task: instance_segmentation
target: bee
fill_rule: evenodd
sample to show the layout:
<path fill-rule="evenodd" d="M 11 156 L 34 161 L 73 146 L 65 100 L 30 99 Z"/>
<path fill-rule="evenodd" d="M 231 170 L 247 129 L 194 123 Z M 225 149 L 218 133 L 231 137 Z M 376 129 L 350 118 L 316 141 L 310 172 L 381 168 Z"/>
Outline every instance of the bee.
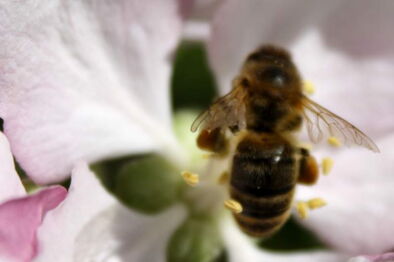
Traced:
<path fill-rule="evenodd" d="M 192 132 L 200 131 L 197 140 L 197 145 L 202 149 L 221 154 L 228 152 L 230 138 L 237 137 L 235 147 L 231 155 L 232 161 L 229 180 L 230 196 L 242 206 L 242 212 L 232 214 L 240 227 L 246 234 L 256 237 L 268 237 L 281 228 L 289 217 L 296 184 L 301 183 L 311 185 L 317 181 L 318 175 L 318 167 L 315 159 L 308 150 L 299 146 L 295 138 L 295 134 L 305 121 L 310 140 L 315 143 L 331 136 L 337 137 L 346 144 L 356 144 L 378 153 L 378 148 L 370 138 L 353 125 L 305 96 L 302 91 L 302 79 L 289 53 L 282 48 L 270 45 L 264 45 L 248 55 L 241 68 L 239 75 L 233 80 L 232 89 L 229 93 L 219 98 L 204 112 L 197 117 L 190 128 Z"/>

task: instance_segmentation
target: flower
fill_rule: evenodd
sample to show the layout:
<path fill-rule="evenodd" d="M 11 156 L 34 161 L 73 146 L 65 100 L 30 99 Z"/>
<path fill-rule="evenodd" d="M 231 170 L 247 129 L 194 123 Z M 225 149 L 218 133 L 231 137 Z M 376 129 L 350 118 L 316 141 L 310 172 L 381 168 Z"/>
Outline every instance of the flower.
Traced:
<path fill-rule="evenodd" d="M 213 191 L 214 184 L 188 191 L 182 196 L 191 196 L 182 199 L 186 205 L 169 201 L 172 207 L 156 216 L 141 215 L 125 208 L 103 189 L 82 161 L 89 162 L 131 154 L 159 152 L 183 168 L 186 162 L 172 130 L 167 89 L 170 70 L 169 56 L 176 45 L 181 29 L 182 19 L 177 1 L 159 2 L 119 1 L 108 4 L 100 1 L 63 3 L 45 3 L 3 4 L 6 33 L 2 34 L 0 57 L 2 67 L 0 77 L 2 84 L 0 115 L 4 120 L 4 129 L 16 157 L 34 181 L 42 184 L 61 181 L 73 170 L 73 181 L 68 195 L 62 204 L 47 214 L 38 232 L 39 250 L 36 261 L 70 260 L 127 261 L 163 261 L 165 254 L 179 255 L 165 249 L 169 238 L 180 249 L 190 224 L 197 223 L 193 230 L 210 233 L 214 228 L 219 243 L 224 242 L 230 261 L 344 261 L 344 255 L 328 252 L 290 254 L 275 254 L 259 250 L 222 214 L 217 221 L 210 216 L 196 221 L 188 219 L 202 203 L 205 212 L 208 203 L 215 207 L 219 199 L 197 198 Z M 393 127 L 389 120 L 393 111 L 389 89 L 392 65 L 386 60 L 393 40 L 389 34 L 365 38 L 354 32 L 344 32 L 350 23 L 345 19 L 351 3 L 327 2 L 300 3 L 251 1 L 241 7 L 237 1 L 224 1 L 214 18 L 212 36 L 209 45 L 211 61 L 221 87 L 229 87 L 229 81 L 236 73 L 238 65 L 247 52 L 266 39 L 281 44 L 292 50 L 302 72 L 325 91 L 320 93 L 329 107 L 338 109 L 367 131 L 382 144 L 382 155 L 374 157 L 357 149 L 341 153 L 336 158 L 336 172 L 347 171 L 340 180 L 332 176 L 311 191 L 301 190 L 300 197 L 314 195 L 314 190 L 326 197 L 333 206 L 316 212 L 306 224 L 332 245 L 351 254 L 383 252 L 392 249 L 390 209 L 393 199 L 387 188 L 393 180 L 388 175 L 379 186 L 382 192 L 369 191 L 377 182 L 365 165 L 387 175 L 392 168 L 390 155 L 393 136 L 388 135 Z M 360 13 L 353 14 L 360 27 L 366 11 L 370 15 L 381 13 L 372 20 L 383 30 L 390 28 L 384 14 L 391 2 L 383 2 L 375 7 L 368 2 L 357 2 Z M 341 104 L 341 94 L 353 83 L 365 85 L 370 89 L 357 89 L 357 96 L 351 104 Z M 366 98 L 383 103 L 373 115 L 362 107 Z M 358 217 L 358 226 L 353 221 L 354 210 L 359 204 L 370 215 Z M 349 192 L 355 181 L 359 181 L 358 189 L 369 198 L 360 198 L 360 192 Z M 330 24 L 335 13 L 335 21 L 347 26 L 334 31 Z M 346 162 L 359 162 L 358 169 L 346 169 Z M 204 244 L 208 237 L 186 245 L 186 250 L 195 243 Z M 372 127 L 369 120 L 376 115 L 380 115 Z M 279 21 L 289 26 L 279 31 Z M 361 186 L 364 181 L 371 182 L 369 187 Z M 216 254 L 220 252 L 208 246 L 209 251 Z M 369 77 L 372 73 L 376 78 L 372 84 Z M 362 116 L 351 114 L 355 108 Z M 378 90 L 371 89 L 371 84 L 378 85 Z M 363 44 L 354 49 L 354 42 Z M 348 204 L 339 205 L 344 198 Z M 337 185 L 347 182 L 349 187 Z M 339 222 L 346 230 L 337 226 Z"/>
<path fill-rule="evenodd" d="M 62 186 L 52 186 L 44 189 L 34 194 L 27 195 L 19 178 L 15 171 L 12 157 L 6 137 L 0 133 L 1 188 L 0 197 L 0 260 L 9 262 L 42 261 L 58 261 L 62 262 L 77 261 L 117 261 L 116 259 L 124 261 L 161 261 L 164 256 L 168 239 L 177 226 L 184 218 L 184 209 L 180 206 L 174 207 L 157 216 L 144 216 L 131 211 L 122 205 L 111 195 L 106 191 L 84 163 L 78 164 L 72 173 L 72 183 L 68 193 Z M 164 221 L 167 225 L 158 230 L 152 226 Z M 148 249 L 155 245 L 155 252 L 151 253 Z M 150 235 L 148 232 L 150 227 L 152 229 Z M 134 227 L 128 228 L 131 223 Z"/>
<path fill-rule="evenodd" d="M 240 5 L 237 1 L 228 0 L 224 2 L 213 19 L 212 32 L 209 48 L 211 63 L 224 93 L 230 86 L 231 78 L 235 75 L 242 60 L 250 50 L 267 41 L 286 47 L 292 52 L 295 61 L 304 77 L 314 82 L 318 89 L 313 99 L 349 120 L 367 133 L 380 146 L 381 154 L 373 154 L 361 149 L 345 149 L 335 153 L 335 166 L 331 176 L 321 178 L 317 185 L 309 188 L 299 187 L 298 198 L 305 199 L 318 196 L 327 200 L 328 206 L 314 213 L 304 224 L 315 232 L 325 241 L 337 249 L 355 254 L 360 253 L 378 253 L 391 250 L 394 246 L 393 218 L 389 207 L 393 204 L 394 196 L 391 192 L 393 167 L 392 152 L 394 123 L 391 119 L 394 111 L 392 86 L 393 74 L 394 36 L 388 33 L 394 21 L 389 11 L 393 6 L 392 1 L 382 1 L 375 3 L 368 1 L 336 1 L 332 2 L 320 1 L 260 1 L 249 0 L 247 4 Z M 320 157 L 333 153 L 320 149 L 312 152 Z"/>
<path fill-rule="evenodd" d="M 180 4 L 176 0 L 164 1 L 136 1 L 120 0 L 108 2 L 99 1 L 73 1 L 68 3 L 54 2 L 30 1 L 23 3 L 5 2 L 1 4 L 3 33 L 1 34 L 2 50 L 0 50 L 2 91 L 0 97 L 0 115 L 4 122 L 4 132 L 10 141 L 13 152 L 28 174 L 36 183 L 43 184 L 58 182 L 69 176 L 74 164 L 82 159 L 91 162 L 105 158 L 160 150 L 177 151 L 171 129 L 170 109 L 168 87 L 170 72 L 170 56 L 180 37 L 182 16 Z"/>
<path fill-rule="evenodd" d="M 27 196 L 24 188 L 14 168 L 14 164 L 7 140 L 0 132 L 0 160 L 1 164 L 0 171 L 1 175 L 0 206 L 0 260 L 12 262 L 15 261 L 30 261 L 37 254 L 37 245 L 36 232 L 46 214 L 57 206 L 66 196 L 66 190 L 60 186 L 51 186 L 37 193 Z"/>

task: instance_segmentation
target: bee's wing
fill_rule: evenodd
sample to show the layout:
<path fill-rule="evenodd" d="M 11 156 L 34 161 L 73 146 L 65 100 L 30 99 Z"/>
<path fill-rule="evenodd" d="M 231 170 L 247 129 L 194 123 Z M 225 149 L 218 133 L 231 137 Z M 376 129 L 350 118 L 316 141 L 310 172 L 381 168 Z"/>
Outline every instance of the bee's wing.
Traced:
<path fill-rule="evenodd" d="M 355 144 L 366 148 L 375 152 L 379 152 L 379 150 L 375 143 L 366 135 L 352 124 L 326 109 L 315 102 L 304 96 L 303 99 L 303 103 L 304 109 L 303 114 L 306 121 L 308 133 L 310 140 L 315 143 L 320 142 L 323 138 L 327 138 L 329 136 L 335 136 L 347 145 Z"/>
<path fill-rule="evenodd" d="M 200 114 L 194 121 L 191 127 L 191 131 L 195 132 L 200 129 L 211 131 L 217 128 L 224 128 L 228 127 L 232 128 L 241 129 L 245 128 L 245 106 L 244 102 L 245 94 L 242 87 L 238 86 L 226 95 L 219 98 L 205 111 Z"/>

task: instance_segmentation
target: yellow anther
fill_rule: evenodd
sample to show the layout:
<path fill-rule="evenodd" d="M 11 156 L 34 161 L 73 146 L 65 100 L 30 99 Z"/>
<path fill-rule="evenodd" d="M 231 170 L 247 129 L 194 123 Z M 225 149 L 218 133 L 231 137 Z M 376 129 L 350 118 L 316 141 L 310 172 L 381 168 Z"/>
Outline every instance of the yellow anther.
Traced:
<path fill-rule="evenodd" d="M 218 179 L 218 183 L 220 184 L 224 184 L 227 183 L 227 182 L 229 178 L 229 173 L 226 171 L 224 171 L 220 176 Z"/>
<path fill-rule="evenodd" d="M 203 154 L 202 157 L 204 159 L 208 159 L 212 157 L 213 155 L 214 154 L 207 153 L 205 154 Z"/>
<path fill-rule="evenodd" d="M 332 168 L 334 164 L 334 162 L 332 158 L 328 157 L 324 158 L 323 157 L 322 164 L 322 172 L 324 175 L 328 175 Z"/>
<path fill-rule="evenodd" d="M 199 176 L 200 175 L 196 174 L 186 171 L 185 171 L 181 173 L 182 176 L 185 181 L 188 185 L 193 186 L 197 185 L 199 182 Z"/>
<path fill-rule="evenodd" d="M 308 217 L 308 204 L 305 202 L 301 201 L 297 203 L 296 208 L 297 212 L 300 217 L 300 218 L 305 219 Z"/>
<path fill-rule="evenodd" d="M 231 199 L 224 201 L 224 206 L 231 211 L 237 214 L 241 213 L 243 211 L 243 207 L 242 206 L 238 201 Z"/>
<path fill-rule="evenodd" d="M 303 90 L 307 95 L 311 95 L 315 93 L 315 87 L 313 83 L 310 81 L 306 80 L 304 81 L 303 82 Z"/>
<path fill-rule="evenodd" d="M 304 148 L 310 151 L 310 150 L 314 149 L 313 148 L 312 144 L 304 142 L 300 142 L 299 145 L 299 147 Z"/>
<path fill-rule="evenodd" d="M 310 200 L 307 202 L 307 206 L 308 204 L 309 209 L 316 209 L 324 206 L 327 205 L 326 201 L 325 201 L 321 198 L 314 198 Z"/>
<path fill-rule="evenodd" d="M 328 141 L 329 144 L 335 147 L 340 147 L 342 145 L 340 140 L 337 138 L 333 136 L 331 137 L 329 137 L 327 141 Z"/>

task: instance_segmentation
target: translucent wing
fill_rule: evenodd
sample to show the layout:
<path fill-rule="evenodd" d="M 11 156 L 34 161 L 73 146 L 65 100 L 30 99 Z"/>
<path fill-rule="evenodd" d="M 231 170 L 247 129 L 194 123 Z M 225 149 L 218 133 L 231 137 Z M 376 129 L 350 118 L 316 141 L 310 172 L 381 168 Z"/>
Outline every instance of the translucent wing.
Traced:
<path fill-rule="evenodd" d="M 303 112 L 307 127 L 309 137 L 312 142 L 316 143 L 329 136 L 334 136 L 347 145 L 355 144 L 366 148 L 375 152 L 379 152 L 379 150 L 375 143 L 366 135 L 352 124 L 326 109 L 315 102 L 304 96 L 303 99 L 304 112 Z"/>
<path fill-rule="evenodd" d="M 191 131 L 195 132 L 199 129 L 209 130 L 209 131 L 213 130 L 217 128 L 224 128 L 228 127 L 232 129 L 241 129 L 245 128 L 245 105 L 244 103 L 245 93 L 243 90 L 242 86 L 237 86 L 239 87 L 234 88 L 230 93 L 217 99 L 207 110 L 203 112 L 196 118 L 191 127 Z"/>

